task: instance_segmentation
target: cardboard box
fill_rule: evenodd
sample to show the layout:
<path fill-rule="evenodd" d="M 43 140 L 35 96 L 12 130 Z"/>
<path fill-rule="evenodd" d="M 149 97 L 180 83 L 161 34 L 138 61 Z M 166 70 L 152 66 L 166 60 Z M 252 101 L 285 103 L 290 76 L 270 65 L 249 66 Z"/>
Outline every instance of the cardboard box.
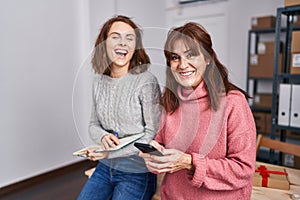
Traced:
<path fill-rule="evenodd" d="M 300 16 L 294 16 L 293 25 L 294 26 L 300 26 Z"/>
<path fill-rule="evenodd" d="M 249 76 L 251 77 L 264 78 L 271 78 L 273 77 L 274 59 L 274 55 L 272 54 L 255 54 L 250 56 Z M 282 54 L 279 54 L 278 65 L 278 73 L 281 73 L 282 71 Z"/>
<path fill-rule="evenodd" d="M 257 132 L 259 133 L 266 134 L 270 134 L 271 132 L 271 115 L 270 113 L 260 112 L 253 112 L 253 116 L 255 121 L 256 127 Z M 269 100 L 268 98 L 267 102 Z"/>
<path fill-rule="evenodd" d="M 272 123 L 271 118 L 271 116 L 272 118 L 271 113 L 265 113 L 265 133 L 271 133 Z"/>
<path fill-rule="evenodd" d="M 274 56 L 275 50 L 275 41 L 267 41 L 265 42 L 259 42 L 257 48 L 257 53 L 260 54 L 273 54 Z M 281 41 L 280 43 L 280 52 L 281 54 L 283 48 L 283 44 Z"/>
<path fill-rule="evenodd" d="M 298 53 L 292 53 L 291 58 L 290 74 L 300 74 L 300 52 Z"/>
<path fill-rule="evenodd" d="M 285 4 L 286 8 L 287 6 L 291 6 L 300 5 L 300 0 L 285 0 Z"/>
<path fill-rule="evenodd" d="M 287 178 L 288 174 L 286 172 L 285 168 L 281 167 L 269 167 L 271 166 L 266 167 L 262 165 L 257 165 L 256 163 L 256 168 L 253 180 L 253 186 L 257 186 L 264 187 L 280 189 L 289 190 L 290 186 L 290 184 Z"/>
<path fill-rule="evenodd" d="M 296 140 L 300 140 L 300 136 L 299 132 L 286 130 L 286 138 L 295 139 Z M 299 163 L 300 165 L 300 162 Z"/>
<path fill-rule="evenodd" d="M 292 39 L 291 48 L 291 52 L 300 52 L 300 31 L 293 31 L 292 34 Z"/>
<path fill-rule="evenodd" d="M 251 29 L 259 29 L 270 28 L 274 28 L 276 24 L 276 17 L 274 16 L 265 16 L 261 17 L 252 17 L 251 20 Z"/>
<path fill-rule="evenodd" d="M 283 165 L 289 167 L 289 168 L 293 168 L 300 169 L 300 157 L 293 155 L 283 153 L 282 157 L 282 161 Z"/>
<path fill-rule="evenodd" d="M 253 116 L 255 121 L 256 127 L 256 131 L 259 133 L 265 133 L 266 129 L 266 120 L 265 113 L 261 112 L 253 112 Z"/>
<path fill-rule="evenodd" d="M 272 104 L 272 94 L 255 94 L 254 96 L 254 100 L 253 105 L 256 107 L 271 108 Z"/>

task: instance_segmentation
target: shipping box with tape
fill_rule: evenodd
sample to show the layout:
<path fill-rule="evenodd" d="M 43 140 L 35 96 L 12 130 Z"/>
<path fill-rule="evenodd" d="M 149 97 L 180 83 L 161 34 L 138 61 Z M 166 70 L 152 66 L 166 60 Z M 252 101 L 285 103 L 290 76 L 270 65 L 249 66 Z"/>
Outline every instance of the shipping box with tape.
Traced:
<path fill-rule="evenodd" d="M 288 173 L 286 172 L 285 168 L 278 166 L 279 167 L 273 166 L 268 166 L 260 165 L 256 164 L 256 168 L 253 180 L 253 186 L 257 186 L 264 187 L 279 189 L 289 190 L 290 186 L 290 184 L 287 177 L 288 177 Z"/>

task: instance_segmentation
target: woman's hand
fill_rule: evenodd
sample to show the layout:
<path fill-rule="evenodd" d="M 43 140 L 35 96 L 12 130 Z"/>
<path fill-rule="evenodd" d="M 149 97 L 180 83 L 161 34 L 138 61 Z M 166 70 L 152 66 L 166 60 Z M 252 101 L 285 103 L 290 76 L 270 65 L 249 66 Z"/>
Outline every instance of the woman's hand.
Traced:
<path fill-rule="evenodd" d="M 89 159 L 93 161 L 97 161 L 108 157 L 109 152 L 108 151 L 102 152 L 96 152 L 97 148 L 89 148 L 91 149 L 87 149 L 87 151 L 86 155 Z"/>
<path fill-rule="evenodd" d="M 119 145 L 119 139 L 115 135 L 108 133 L 110 134 L 106 134 L 101 140 L 102 144 L 102 147 L 106 150 L 110 149 L 108 148 L 117 147 L 115 146 Z M 88 149 L 86 155 L 90 160 L 95 161 L 103 159 L 108 157 L 109 152 L 108 151 L 102 152 L 96 152 L 97 148 L 90 148 L 92 149 Z"/>
<path fill-rule="evenodd" d="M 117 147 L 115 146 L 119 145 L 119 141 L 118 137 L 117 137 L 114 135 L 110 133 L 108 134 L 107 134 L 104 136 L 103 136 L 101 140 L 103 148 L 106 150 L 107 150 L 112 147 Z"/>
<path fill-rule="evenodd" d="M 160 151 L 161 151 L 164 156 L 159 156 L 151 155 L 147 153 L 142 153 L 142 152 L 139 154 L 145 161 L 148 170 L 154 173 L 162 173 L 166 172 L 171 173 L 184 169 L 193 170 L 192 160 L 192 156 L 190 155 L 175 149 L 166 149 L 155 141 L 151 141 L 150 144 L 152 145 Z"/>

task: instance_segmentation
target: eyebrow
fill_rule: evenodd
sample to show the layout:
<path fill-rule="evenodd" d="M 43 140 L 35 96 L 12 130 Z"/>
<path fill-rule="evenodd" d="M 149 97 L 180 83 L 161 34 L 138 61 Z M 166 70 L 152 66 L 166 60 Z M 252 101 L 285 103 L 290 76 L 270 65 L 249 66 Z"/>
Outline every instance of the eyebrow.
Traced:
<path fill-rule="evenodd" d="M 183 54 L 184 54 L 188 53 L 192 51 L 192 49 L 189 49 L 183 52 Z M 174 52 L 171 53 L 174 54 L 175 54 L 179 56 L 179 54 Z"/>
<path fill-rule="evenodd" d="M 117 32 L 113 32 L 108 35 L 110 35 L 114 34 L 121 35 L 121 33 Z M 134 38 L 135 34 L 131 33 L 125 35 L 128 36 L 133 36 Z"/>
<path fill-rule="evenodd" d="M 184 54 L 188 53 L 193 50 L 191 49 L 189 49 L 185 51 Z"/>

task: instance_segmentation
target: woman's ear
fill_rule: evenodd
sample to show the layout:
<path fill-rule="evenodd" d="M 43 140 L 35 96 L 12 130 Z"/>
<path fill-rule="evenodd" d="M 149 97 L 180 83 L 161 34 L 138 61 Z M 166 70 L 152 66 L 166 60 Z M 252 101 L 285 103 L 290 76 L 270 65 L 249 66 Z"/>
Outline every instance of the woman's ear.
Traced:
<path fill-rule="evenodd" d="M 206 67 L 207 67 L 211 64 L 211 60 L 209 59 L 207 59 L 206 62 Z"/>

